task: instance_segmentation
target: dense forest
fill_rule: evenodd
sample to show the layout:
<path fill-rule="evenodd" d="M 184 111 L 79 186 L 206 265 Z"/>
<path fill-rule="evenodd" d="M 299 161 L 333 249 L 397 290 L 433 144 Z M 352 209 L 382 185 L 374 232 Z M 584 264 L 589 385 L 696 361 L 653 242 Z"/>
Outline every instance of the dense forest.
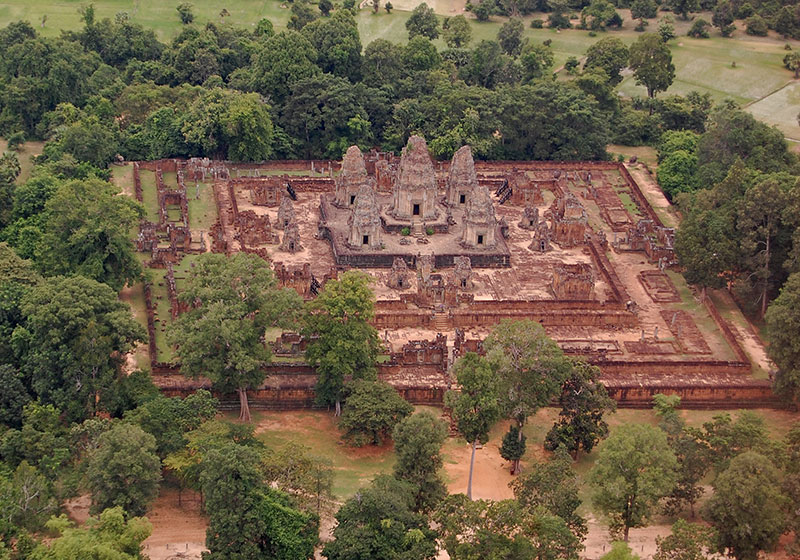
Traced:
<path fill-rule="evenodd" d="M 0 559 L 138 558 L 151 526 L 143 516 L 164 483 L 201 493 L 209 522 L 206 558 L 311 558 L 319 540 L 319 520 L 335 506 L 338 525 L 321 553 L 330 560 L 433 558 L 440 547 L 453 558 L 577 559 L 586 531 L 573 461 L 609 434 L 603 416 L 614 408 L 592 367 L 565 357 L 537 324 L 500 324 L 486 342 L 487 357 L 468 354 L 454 368 L 462 390 L 446 397 L 459 432 L 474 449 L 501 418 L 512 422 L 501 449 L 517 473 L 526 446 L 522 431 L 531 415 L 555 398 L 563 408 L 544 444 L 554 455 L 515 478 L 513 499 L 496 502 L 446 495 L 440 451 L 447 427 L 430 414 L 416 413 L 375 375 L 379 336 L 369 324 L 374 297 L 364 276 L 347 272 L 309 304 L 278 288 L 269 264 L 251 255 L 203 255 L 180 296 L 193 305 L 167 333 L 177 347 L 184 375 L 206 375 L 221 392 L 239 392 L 242 423 L 222 421 L 216 398 L 202 390 L 183 400 L 161 396 L 145 371 L 122 372 L 126 354 L 147 335 L 117 294 L 144 274 L 130 238 L 144 210 L 111 184 L 108 165 L 114 161 L 200 156 L 233 160 L 339 158 L 349 145 L 398 151 L 412 134 L 424 134 L 435 157 L 446 159 L 465 143 L 481 159 L 606 160 L 608 143 L 657 148 L 659 184 L 683 215 L 675 246 L 686 278 L 702 290 L 728 288 L 755 321 L 764 320 L 776 371 L 775 389 L 789 400 L 800 401 L 800 165 L 782 135 L 728 101 L 715 105 L 707 94 L 667 95 L 674 73 L 669 44 L 676 37 L 669 23 L 627 46 L 610 31 L 556 75 L 550 45 L 523 39 L 521 19 L 511 17 L 494 40 L 471 44 L 471 23 L 461 15 L 440 22 L 424 3 L 409 18 L 406 45 L 380 39 L 362 46 L 350 4 L 295 2 L 287 30 L 276 32 L 268 19 L 249 30 L 224 24 L 194 27 L 190 4 L 176 11 L 186 25 L 166 44 L 121 13 L 113 20 L 96 20 L 92 5 L 82 9 L 83 28 L 43 38 L 29 22 L 15 22 L 0 30 L 0 134 L 9 141 L 0 169 Z M 657 514 L 691 518 L 709 479 L 714 490 L 700 512 L 708 526 L 679 521 L 659 546 L 658 560 L 704 558 L 714 551 L 752 560 L 798 525 L 800 427 L 776 441 L 755 414 L 720 415 L 699 427 L 688 427 L 676 411 L 677 399 L 657 396 L 658 426 L 628 425 L 607 438 L 586 481 L 595 510 L 605 514 L 616 537 L 627 541 L 629 528 L 645 526 Z M 249 421 L 246 390 L 262 383 L 269 352 L 263 343 L 265 328 L 291 327 L 315 338 L 305 357 L 319 371 L 318 403 L 340 412 L 342 436 L 350 445 L 373 445 L 393 438 L 398 459 L 391 476 L 381 476 L 341 505 L 333 502 L 331 466 L 299 446 L 276 450 L 261 443 Z M 581 26 L 593 33 L 618 26 L 617 8 L 629 8 L 638 20 L 667 8 L 682 18 L 700 9 L 714 12 L 711 24 L 692 26 L 692 32 L 730 34 L 734 19 L 746 19 L 747 33 L 799 36 L 800 10 L 792 3 L 688 0 L 615 2 L 485 0 L 469 7 L 477 18 L 547 11 L 533 26 Z M 63 514 L 64 500 L 83 493 L 91 495 L 93 519 L 77 528 Z M 24 183 L 16 148 L 35 138 L 45 143 Z M 615 89 L 628 67 L 649 96 L 623 100 Z M 517 339 L 536 349 L 522 366 L 508 361 L 507 345 Z M 608 558 L 629 558 L 631 551 L 616 546 Z M 787 51 L 786 68 L 797 70 L 794 52 Z M 448 48 L 439 51 L 432 41 L 441 34 Z"/>

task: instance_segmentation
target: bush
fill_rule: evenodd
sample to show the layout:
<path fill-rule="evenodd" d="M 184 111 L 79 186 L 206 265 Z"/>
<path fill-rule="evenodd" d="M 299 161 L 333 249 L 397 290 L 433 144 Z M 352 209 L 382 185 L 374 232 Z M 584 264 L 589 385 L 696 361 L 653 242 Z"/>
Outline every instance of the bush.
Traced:
<path fill-rule="evenodd" d="M 520 440 L 519 427 L 511 425 L 508 432 L 503 436 L 502 445 L 500 449 L 500 454 L 502 458 L 513 463 L 515 461 L 522 458 L 524 456 L 526 448 L 526 437 L 523 433 Z"/>
<path fill-rule="evenodd" d="M 563 14 L 551 13 L 548 18 L 548 27 L 555 29 L 567 29 L 572 27 L 572 25 L 567 17 Z"/>
<path fill-rule="evenodd" d="M 768 32 L 768 27 L 766 22 L 760 15 L 754 15 L 746 19 L 746 33 L 750 35 L 759 36 L 766 36 Z"/>
<path fill-rule="evenodd" d="M 542 19 L 533 19 L 531 22 L 530 27 L 533 28 L 538 29 L 542 29 L 544 26 L 545 21 Z"/>
<path fill-rule="evenodd" d="M 640 19 L 634 29 L 634 31 L 639 32 L 644 32 L 646 27 L 650 24 L 644 19 Z"/>
<path fill-rule="evenodd" d="M 408 227 L 403 227 L 400 232 L 402 236 L 406 236 L 410 235 L 410 228 Z"/>
<path fill-rule="evenodd" d="M 388 383 L 381 381 L 370 381 L 360 380 L 352 383 L 351 387 L 352 391 L 346 402 L 339 424 L 339 428 L 343 433 L 343 438 L 354 446 L 359 447 L 370 444 L 381 445 L 398 423 L 411 414 L 413 407 L 402 398 Z"/>
<path fill-rule="evenodd" d="M 23 131 L 18 131 L 8 136 L 7 142 L 7 146 L 9 150 L 18 151 L 21 146 L 25 143 L 25 135 Z"/>
<path fill-rule="evenodd" d="M 697 18 L 692 25 L 687 33 L 688 36 L 696 38 L 709 38 L 708 28 L 710 24 L 702 18 Z"/>
<path fill-rule="evenodd" d="M 426 229 L 426 233 L 428 236 L 432 236 L 434 233 L 434 229 L 431 227 L 427 227 Z"/>

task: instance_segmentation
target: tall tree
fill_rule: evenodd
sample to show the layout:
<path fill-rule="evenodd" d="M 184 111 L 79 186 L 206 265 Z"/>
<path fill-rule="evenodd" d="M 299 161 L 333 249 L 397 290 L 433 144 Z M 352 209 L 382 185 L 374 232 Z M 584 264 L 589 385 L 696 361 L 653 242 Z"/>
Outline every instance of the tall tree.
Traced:
<path fill-rule="evenodd" d="M 800 273 L 791 274 L 787 281 L 781 289 L 780 294 L 770 305 L 765 316 L 769 343 L 769 354 L 778 367 L 774 382 L 774 389 L 777 394 L 792 402 L 800 402 L 800 316 L 797 312 L 800 307 Z"/>
<path fill-rule="evenodd" d="M 656 537 L 657 551 L 653 558 L 655 560 L 707 560 L 714 545 L 714 531 L 707 526 L 689 523 L 683 519 L 679 519 L 673 524 L 671 534 L 662 538 Z"/>
<path fill-rule="evenodd" d="M 282 104 L 288 97 L 292 86 L 300 80 L 319 74 L 321 70 L 316 64 L 318 53 L 309 40 L 300 32 L 289 30 L 270 36 L 254 53 L 252 59 L 250 85 L 254 90 L 264 95 L 272 96 L 278 104 Z"/>
<path fill-rule="evenodd" d="M 319 296 L 309 304 L 305 322 L 304 333 L 310 341 L 306 351 L 306 358 L 310 365 L 314 366 L 319 376 L 315 392 L 318 404 L 333 405 L 337 416 L 341 414 L 341 401 L 344 396 L 345 383 L 352 379 L 372 380 L 376 378 L 376 362 L 380 346 L 377 331 L 369 323 L 374 313 L 374 295 L 370 287 L 371 278 L 362 272 L 348 271 L 337 280 L 328 281 Z"/>
<path fill-rule="evenodd" d="M 573 366 L 570 375 L 564 382 L 559 400 L 561 407 L 558 420 L 547 434 L 544 447 L 552 451 L 563 445 L 576 459 L 581 449 L 589 453 L 600 440 L 608 435 L 608 426 L 603 417 L 605 413 L 616 411 L 616 402 L 608 396 L 604 385 L 599 382 L 599 368 L 579 360 Z"/>
<path fill-rule="evenodd" d="M 443 28 L 442 34 L 445 42 L 448 47 L 457 49 L 467 47 L 472 38 L 472 30 L 469 21 L 462 15 L 457 15 L 446 20 L 446 24 Z"/>
<path fill-rule="evenodd" d="M 112 507 L 121 506 L 129 515 L 143 515 L 157 495 L 161 474 L 161 464 L 156 452 L 155 438 L 137 426 L 118 424 L 110 430 L 100 435 L 97 442 L 97 448 L 89 455 L 86 473 L 88 485 L 92 495 L 92 511 L 96 513 Z"/>
<path fill-rule="evenodd" d="M 467 353 L 454 364 L 453 371 L 459 386 L 458 391 L 448 391 L 445 395 L 445 404 L 452 409 L 452 414 L 459 431 L 472 448 L 467 495 L 471 499 L 475 453 L 478 443 L 486 443 L 492 426 L 498 419 L 501 413 L 501 406 L 498 394 L 498 385 L 493 372 L 486 360 L 474 353 Z"/>
<path fill-rule="evenodd" d="M 498 32 L 497 38 L 498 42 L 505 53 L 511 56 L 518 56 L 522 49 L 524 43 L 523 38 L 524 26 L 521 19 L 516 18 L 512 18 L 503 24 Z"/>
<path fill-rule="evenodd" d="M 780 489 L 780 473 L 768 458 L 754 452 L 745 452 L 731 460 L 729 467 L 713 482 L 715 492 L 706 505 L 706 515 L 717 531 L 717 548 L 720 553 L 726 553 L 738 560 L 757 560 L 761 551 L 771 550 L 777 545 L 786 523 L 786 517 L 783 510 L 786 500 Z"/>
<path fill-rule="evenodd" d="M 602 68 L 606 73 L 612 86 L 616 85 L 623 80 L 620 71 L 628 65 L 629 51 L 627 46 L 619 39 L 615 37 L 607 37 L 598 41 L 590 46 L 586 53 L 586 59 L 584 65 L 584 70 L 595 68 Z"/>
<path fill-rule="evenodd" d="M 63 183 L 46 204 L 46 223 L 39 246 L 37 263 L 42 271 L 49 275 L 67 274 L 79 274 L 107 284 L 118 291 L 126 284 L 138 280 L 141 274 L 141 266 L 135 256 L 135 250 L 129 233 L 143 215 L 143 208 L 129 197 L 118 196 L 117 190 L 109 184 L 96 179 L 83 181 L 77 180 Z"/>
<path fill-rule="evenodd" d="M 237 392 L 240 403 L 240 419 L 249 423 L 250 418 L 247 391 L 260 385 L 266 376 L 263 368 L 270 360 L 270 351 L 263 341 L 266 329 L 273 326 L 288 327 L 295 323 L 301 305 L 299 295 L 293 290 L 279 288 L 269 263 L 256 255 L 240 252 L 230 257 L 219 254 L 205 253 L 198 258 L 190 272 L 179 298 L 190 307 L 168 328 L 167 337 L 169 343 L 176 346 L 183 374 L 193 377 L 205 376 L 222 392 Z"/>
<path fill-rule="evenodd" d="M 108 395 L 119 376 L 126 352 L 130 351 L 135 343 L 145 340 L 146 332 L 132 316 L 129 307 L 118 300 L 115 292 L 108 286 L 80 276 L 70 278 L 56 277 L 44 281 L 23 296 L 21 308 L 24 321 L 13 333 L 13 338 L 20 353 L 20 366 L 36 395 L 42 402 L 55 404 L 67 413 L 70 418 L 78 420 L 104 408 Z"/>
<path fill-rule="evenodd" d="M 438 20 L 433 9 L 424 2 L 415 7 L 405 25 L 410 39 L 416 36 L 421 35 L 433 40 L 437 39 L 439 34 L 438 25 Z"/>
<path fill-rule="evenodd" d="M 644 33 L 630 46 L 628 66 L 633 70 L 636 83 L 646 86 L 648 97 L 654 98 L 659 91 L 666 91 L 673 81 L 675 76 L 675 67 L 672 61 L 672 56 L 669 48 L 656 33 Z"/>
<path fill-rule="evenodd" d="M 407 481 L 415 486 L 415 510 L 424 512 L 433 509 L 448 492 L 439 472 L 443 464 L 440 450 L 447 436 L 447 427 L 444 422 L 434 417 L 431 413 L 424 411 L 408 417 L 396 425 L 393 432 L 393 438 L 397 460 L 393 471 L 396 478 Z"/>
<path fill-rule="evenodd" d="M 597 508 L 608 516 L 612 532 L 621 533 L 627 543 L 630 528 L 644 526 L 654 511 L 656 503 L 671 490 L 676 480 L 677 463 L 674 452 L 670 449 L 665 433 L 651 426 L 642 424 L 627 424 L 614 431 L 600 449 L 598 460 L 588 478 L 593 488 L 592 501 Z"/>
<path fill-rule="evenodd" d="M 348 385 L 349 393 L 344 411 L 339 422 L 339 427 L 343 434 L 344 439 L 359 447 L 365 445 L 381 445 L 390 434 L 398 423 L 413 412 L 413 407 L 401 397 L 393 387 L 384 381 L 356 380 Z"/>
<path fill-rule="evenodd" d="M 530 320 L 513 321 L 504 319 L 495 327 L 485 341 L 486 358 L 497 378 L 500 386 L 499 394 L 504 415 L 516 422 L 520 439 L 528 417 L 532 415 L 540 408 L 547 405 L 558 394 L 562 384 L 570 374 L 573 365 L 565 356 L 557 344 L 547 336 L 542 326 L 537 322 Z M 519 459 L 516 459 L 512 470 L 513 474 L 519 474 Z"/>
<path fill-rule="evenodd" d="M 317 65 L 325 72 L 349 79 L 353 84 L 361 80 L 362 46 L 358 29 L 354 16 L 349 10 L 336 10 L 332 17 L 319 19 L 305 26 L 302 32 L 310 41 L 318 53 Z"/>

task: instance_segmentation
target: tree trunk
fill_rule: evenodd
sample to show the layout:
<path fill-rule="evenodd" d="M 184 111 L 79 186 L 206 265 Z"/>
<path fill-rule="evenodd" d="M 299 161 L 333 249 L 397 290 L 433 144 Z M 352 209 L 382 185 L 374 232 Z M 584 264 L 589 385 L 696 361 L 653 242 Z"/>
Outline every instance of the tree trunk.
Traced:
<path fill-rule="evenodd" d="M 472 499 L 472 484 L 474 465 L 475 454 L 476 450 L 477 440 L 472 442 L 472 449 L 470 465 L 468 482 L 467 495 L 470 500 Z"/>
<path fill-rule="evenodd" d="M 338 397 L 335 403 L 335 417 L 337 417 L 341 415 L 341 403 Z"/>
<path fill-rule="evenodd" d="M 239 420 L 245 422 L 251 422 L 251 417 L 248 400 L 246 389 L 240 387 L 236 390 L 239 396 L 240 404 L 240 411 Z"/>
<path fill-rule="evenodd" d="M 769 235 L 770 228 L 768 228 L 766 239 L 764 274 L 763 272 L 764 277 L 763 282 L 761 308 L 761 318 L 764 318 L 767 308 L 767 292 L 769 275 L 770 253 L 770 233 Z"/>
<path fill-rule="evenodd" d="M 626 524 L 624 527 L 624 542 L 626 542 L 626 544 L 629 540 L 629 526 Z"/>
<path fill-rule="evenodd" d="M 511 473 L 513 475 L 519 475 L 521 471 L 520 462 L 521 464 L 521 457 L 514 460 Z M 524 425 L 524 421 L 518 421 L 518 442 L 521 443 L 523 436 L 522 430 Z"/>

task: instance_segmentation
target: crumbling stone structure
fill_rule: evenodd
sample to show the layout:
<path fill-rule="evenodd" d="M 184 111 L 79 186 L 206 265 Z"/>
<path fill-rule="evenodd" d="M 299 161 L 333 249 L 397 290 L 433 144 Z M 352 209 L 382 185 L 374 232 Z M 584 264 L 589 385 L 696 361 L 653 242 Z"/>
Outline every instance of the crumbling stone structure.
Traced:
<path fill-rule="evenodd" d="M 303 250 L 298 225 L 294 222 L 292 222 L 284 228 L 284 234 L 280 245 L 279 250 L 291 253 L 296 253 Z"/>
<path fill-rule="evenodd" d="M 272 176 L 255 179 L 249 179 L 248 182 L 251 186 L 251 200 L 252 204 L 259 206 L 276 207 L 280 204 L 284 187 L 282 178 Z"/>
<path fill-rule="evenodd" d="M 594 285 L 595 281 L 593 269 L 590 264 L 580 263 L 582 264 L 564 264 L 558 265 L 554 268 L 552 284 L 552 290 L 556 298 L 560 300 L 589 300 L 593 298 Z"/>
<path fill-rule="evenodd" d="M 643 251 L 647 255 L 649 262 L 657 262 L 661 268 L 672 266 L 678 262 L 674 249 L 675 229 L 655 224 L 651 219 L 640 219 L 636 225 L 630 227 L 624 239 L 619 239 L 611 244 L 616 251 Z"/>
<path fill-rule="evenodd" d="M 539 204 L 543 204 L 544 200 L 539 183 L 532 181 L 525 172 L 515 170 L 509 174 L 508 179 L 509 187 L 512 191 L 510 199 L 511 204 L 517 206 L 527 206 Z"/>
<path fill-rule="evenodd" d="M 409 222 L 416 221 L 435 220 L 438 216 L 436 200 L 437 196 L 437 183 L 434 169 L 425 140 L 421 136 L 414 135 L 409 138 L 407 145 L 403 148 L 398 175 L 393 187 L 393 197 L 390 215 L 397 220 Z"/>
<path fill-rule="evenodd" d="M 447 202 L 450 207 L 464 207 L 473 191 L 478 185 L 474 162 L 470 146 L 465 145 L 455 152 L 451 162 L 447 179 Z"/>
<path fill-rule="evenodd" d="M 552 225 L 551 230 L 552 241 L 565 248 L 573 247 L 584 243 L 588 224 L 588 218 L 585 210 L 574 194 L 569 191 L 564 191 L 553 203 L 549 211 Z"/>
<path fill-rule="evenodd" d="M 243 245 L 252 247 L 264 244 L 275 244 L 279 243 L 279 236 L 277 232 L 272 229 L 268 214 L 260 215 L 256 214 L 253 210 L 245 210 L 236 213 L 236 223 L 238 234 L 238 239 Z"/>
<path fill-rule="evenodd" d="M 358 146 L 353 145 L 348 148 L 343 158 L 342 162 L 341 173 L 335 179 L 335 193 L 333 203 L 336 207 L 345 208 L 352 207 L 361 187 L 365 185 L 371 185 L 371 181 L 367 173 L 364 157 Z"/>
<path fill-rule="evenodd" d="M 518 225 L 521 229 L 530 230 L 534 230 L 538 227 L 539 221 L 539 212 L 537 207 L 530 206 L 526 206 L 524 209 L 523 216 Z"/>
<path fill-rule="evenodd" d="M 545 221 L 540 221 L 535 227 L 533 239 L 528 248 L 533 251 L 543 253 L 550 251 L 552 249 L 550 245 L 551 238 L 550 229 Z"/>
<path fill-rule="evenodd" d="M 295 222 L 295 210 L 290 197 L 282 197 L 277 216 L 277 228 L 286 228 L 291 223 Z"/>
<path fill-rule="evenodd" d="M 381 248 L 381 223 L 379 210 L 374 191 L 369 185 L 362 184 L 354 203 L 352 212 L 348 222 L 350 229 L 348 239 L 348 244 L 351 248 L 376 250 Z"/>
<path fill-rule="evenodd" d="M 453 279 L 456 286 L 463 290 L 469 290 L 473 288 L 473 283 L 471 263 L 469 256 L 456 256 L 454 259 Z"/>
<path fill-rule="evenodd" d="M 390 288 L 398 290 L 404 290 L 410 287 L 410 275 L 408 267 L 404 259 L 400 257 L 395 257 L 386 284 Z"/>
<path fill-rule="evenodd" d="M 495 215 L 493 202 L 488 189 L 484 186 L 478 186 L 473 191 L 467 202 L 463 221 L 464 227 L 461 242 L 462 246 L 473 249 L 490 249 L 495 247 L 497 243 L 496 239 L 497 221 Z"/>

